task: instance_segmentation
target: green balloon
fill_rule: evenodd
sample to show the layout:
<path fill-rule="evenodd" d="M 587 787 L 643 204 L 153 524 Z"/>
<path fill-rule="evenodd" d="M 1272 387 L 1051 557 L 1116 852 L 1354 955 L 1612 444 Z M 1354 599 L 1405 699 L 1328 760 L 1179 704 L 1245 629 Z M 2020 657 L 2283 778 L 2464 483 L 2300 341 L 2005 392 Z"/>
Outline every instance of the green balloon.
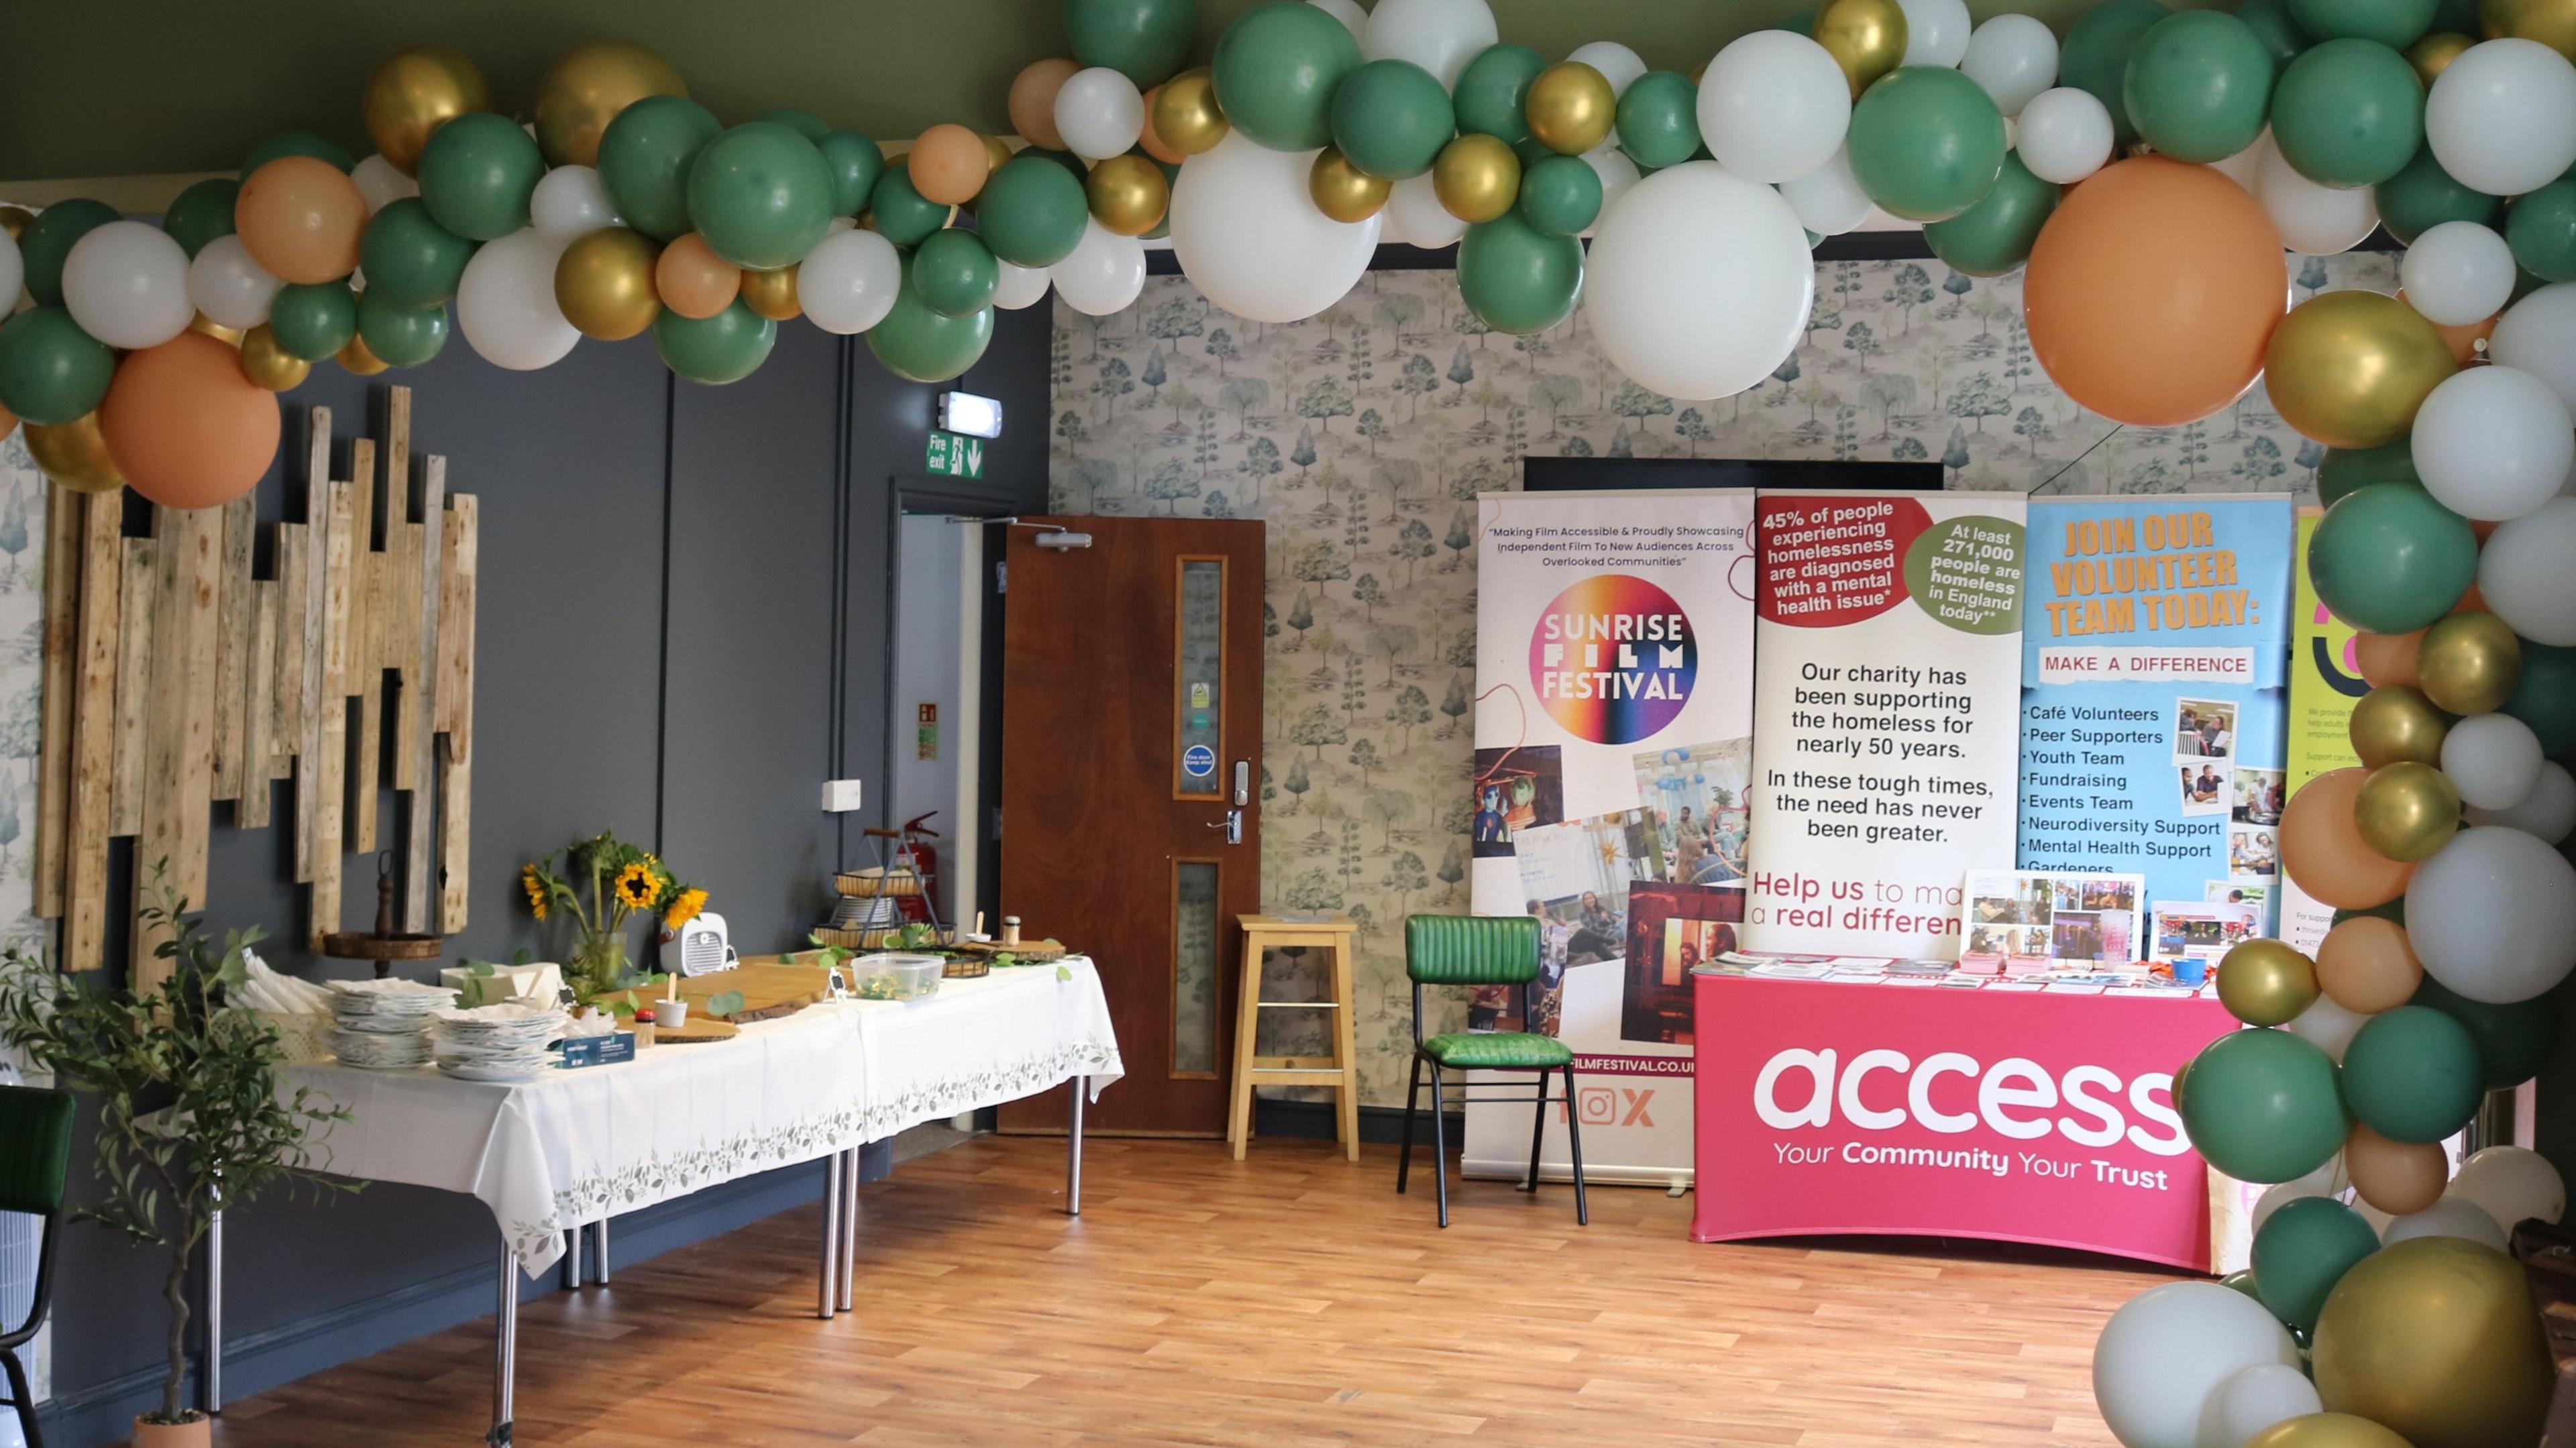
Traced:
<path fill-rule="evenodd" d="M 1084 66 L 1117 69 L 1143 90 L 1162 83 L 1183 67 L 1196 32 L 1196 0 L 1066 0 L 1062 11 L 1072 54 Z"/>
<path fill-rule="evenodd" d="M 875 230 L 898 246 L 916 246 L 951 223 L 952 207 L 926 200 L 915 188 L 905 167 L 888 167 L 878 179 L 872 190 L 869 211 Z"/>
<path fill-rule="evenodd" d="M 269 323 L 280 347 L 291 355 L 313 363 L 336 355 L 356 333 L 358 304 L 345 280 L 316 284 L 290 284 L 282 286 L 273 298 Z"/>
<path fill-rule="evenodd" d="M 325 161 L 345 173 L 353 171 L 357 159 L 348 148 L 329 138 L 310 131 L 297 130 L 282 133 L 261 142 L 245 159 L 238 178 L 244 180 L 268 162 L 287 156 L 305 156 Z"/>
<path fill-rule="evenodd" d="M 2410 439 L 2401 438 L 2393 442 L 2369 449 L 2326 449 L 2318 468 L 2317 482 L 2322 503 L 2330 506 L 2358 489 L 2383 482 L 2421 489 L 2422 484 L 2413 462 Z"/>
<path fill-rule="evenodd" d="M 701 149 L 690 169 L 687 185 L 688 209 L 694 226 L 717 256 L 746 269 L 774 270 L 798 263 L 828 231 L 833 212 L 834 178 L 817 146 L 793 129 L 775 122 L 755 121 L 731 128 Z"/>
<path fill-rule="evenodd" d="M 2478 541 L 2468 522 L 2436 501 L 2421 486 L 2381 483 L 2360 487 L 2333 504 L 2317 525 L 2309 545 L 2309 572 L 2319 597 L 2337 616 L 2363 631 L 2396 634 L 2424 628 L 2449 613 L 2476 578 Z"/>
<path fill-rule="evenodd" d="M 2533 728 L 2547 757 L 2562 760 L 2576 758 L 2576 649 L 2521 641 L 2522 669 L 2515 689 L 2501 709 Z"/>
<path fill-rule="evenodd" d="M 1170 224 L 1169 206 L 1153 229 L 1145 233 L 1141 239 L 1154 240 L 1168 237 Z M 1178 183 L 1179 165 L 1156 160 L 1154 164 L 1163 174 L 1168 189 Z"/>
<path fill-rule="evenodd" d="M 2251 1260 L 2256 1297 L 2285 1325 L 2312 1330 L 2332 1288 L 2349 1269 L 2380 1247 L 2379 1235 L 2358 1212 L 2333 1197 L 2297 1197 L 2276 1208 L 2253 1237 Z"/>
<path fill-rule="evenodd" d="M 1031 145 L 1016 153 L 1015 159 L 1021 157 L 1044 160 L 1062 168 L 1078 182 L 1086 181 L 1090 165 L 1069 150 L 1057 150 Z M 979 207 L 984 197 L 979 194 L 977 200 Z"/>
<path fill-rule="evenodd" d="M 1548 330 L 1569 318 L 1579 296 L 1584 273 L 1584 254 L 1580 243 L 1568 235 L 1546 235 L 1514 212 L 1468 228 L 1457 253 L 1457 283 L 1467 307 L 1492 330 L 1511 335 L 1529 335 Z M 1579 156 L 1562 158 L 1581 164 Z"/>
<path fill-rule="evenodd" d="M 1603 205 L 1603 189 L 1598 173 L 1581 157 L 1551 153 L 1524 172 L 1517 202 L 1519 214 L 1530 227 L 1547 236 L 1573 237 L 1594 223 Z"/>
<path fill-rule="evenodd" d="M 1853 108 L 1847 139 L 1850 164 L 1864 191 L 1882 208 L 1905 219 L 1932 222 L 1959 215 L 1984 198 L 1997 182 L 2007 150 L 2003 118 L 1984 87 L 1955 69 L 1906 65 L 1871 85 Z"/>
<path fill-rule="evenodd" d="M 2437 0 L 2434 19 L 2427 32 L 2446 32 L 2476 37 L 2482 34 L 2479 0 Z"/>
<path fill-rule="evenodd" d="M 2191 1143 L 2212 1166 L 2241 1181 L 2273 1184 L 2302 1176 L 2329 1160 L 2341 1147 L 2349 1129 L 2337 1088 L 2335 1063 L 2318 1047 L 2281 1029 L 2261 1028 L 2228 1032 L 2210 1043 L 2190 1064 L 2190 1092 L 2178 1103 Z"/>
<path fill-rule="evenodd" d="M 2173 13 L 2159 0 L 2108 0 L 2078 17 L 2067 32 L 2061 49 L 2058 84 L 2083 89 L 2101 101 L 2111 114 L 2117 144 L 2125 146 L 2139 135 L 2124 104 L 2124 78 L 2133 48 L 2146 32 Z"/>
<path fill-rule="evenodd" d="M 2251 27 L 2271 57 L 2276 73 L 2312 43 L 2312 39 L 2299 25 L 2290 13 L 2286 0 L 2240 0 L 2231 13 Z"/>
<path fill-rule="evenodd" d="M 357 308 L 357 332 L 369 351 L 392 367 L 412 367 L 428 362 L 442 350 L 449 331 L 449 317 L 443 302 L 408 307 L 378 294 L 376 281 L 371 273 L 369 289 L 359 297 Z"/>
<path fill-rule="evenodd" d="M 1000 278 L 995 258 L 975 233 L 960 229 L 939 230 L 921 243 L 910 261 L 910 272 L 914 286 L 929 309 L 949 318 L 965 317 L 990 307 Z"/>
<path fill-rule="evenodd" d="M 360 264 L 367 277 L 368 293 L 383 305 L 398 308 L 418 308 L 442 305 L 455 296 L 463 270 L 478 247 L 437 224 L 420 198 L 406 196 L 389 203 L 369 221 L 362 243 Z"/>
<path fill-rule="evenodd" d="M 2481 1091 L 2509 1089 L 2535 1077 L 2553 1055 L 2561 1030 L 2560 1008 L 2554 993 L 2511 1004 L 2492 1004 L 2465 999 L 2427 975 L 2409 1004 L 2440 1011 L 2467 1029 L 2477 1048 Z"/>
<path fill-rule="evenodd" d="M 2276 72 L 2272 54 L 2253 27 L 2235 15 L 2201 9 L 2179 13 L 2155 23 L 2134 46 L 2123 84 L 2124 107 L 2143 139 L 2157 150 L 2182 161 L 2208 163 L 2236 155 L 2260 138 Z"/>
<path fill-rule="evenodd" d="M 1542 161 L 1558 154 L 1553 148 L 1533 136 L 1514 143 L 1515 154 L 1524 175 Z"/>
<path fill-rule="evenodd" d="M 1538 51 L 1527 46 L 1505 43 L 1489 46 L 1472 59 L 1459 76 L 1453 95 L 1458 130 L 1462 133 L 1491 135 L 1515 145 L 1530 136 L 1525 110 L 1528 87 L 1548 63 Z"/>
<path fill-rule="evenodd" d="M 2462 1129 L 2475 1114 L 2482 1094 L 2482 1070 L 2475 1041 L 2465 1024 L 2429 1006 L 2406 1005 L 2378 1013 L 2365 1021 L 2346 1047 L 2340 1077 L 2346 1104 L 2354 1117 L 2395 1142 L 2437 1142 Z"/>
<path fill-rule="evenodd" d="M 636 101 L 619 112 L 602 134 L 596 163 L 603 183 L 626 225 L 665 243 L 691 230 L 686 193 L 688 172 L 699 151 L 722 132 L 721 124 L 708 108 L 680 96 L 656 95 Z"/>
<path fill-rule="evenodd" d="M 1318 149 L 1332 140 L 1331 105 L 1336 89 L 1361 63 L 1360 48 L 1348 29 L 1325 9 L 1297 0 L 1271 0 L 1244 13 L 1227 29 L 1216 47 L 1211 68 L 1216 100 L 1233 127 L 1258 144 L 1276 150 L 1303 151 Z"/>
<path fill-rule="evenodd" d="M 1620 146 L 1639 166 L 1654 169 L 1689 161 L 1701 142 L 1696 112 L 1697 89 L 1687 77 L 1676 72 L 1657 70 L 1639 77 L 1620 95 L 1616 110 L 1616 130 Z"/>
<path fill-rule="evenodd" d="M 890 311 L 866 336 L 870 349 L 888 370 L 904 380 L 925 383 L 948 381 L 962 374 L 979 361 L 991 339 L 995 315 L 990 307 L 961 318 L 946 317 L 930 308 L 907 276 Z"/>
<path fill-rule="evenodd" d="M 766 113 L 759 118 L 764 121 L 785 126 L 811 142 L 818 143 L 834 129 L 825 121 L 811 112 L 794 108 L 779 108 Z"/>
<path fill-rule="evenodd" d="M 2301 175 L 2328 187 L 2376 186 L 2403 171 L 2423 144 L 2424 90 L 2410 63 L 2398 51 L 2370 39 L 2342 38 L 2322 41 L 2303 53 L 2283 71 L 2274 93 L 2271 117 L 2273 138 L 2282 158 Z"/>
<path fill-rule="evenodd" d="M 2564 177 L 2516 199 L 2508 216 L 2504 232 L 2519 266 L 2551 283 L 2576 280 L 2576 179 Z"/>
<path fill-rule="evenodd" d="M 988 247 L 998 258 L 1023 267 L 1049 267 L 1069 256 L 1084 235 L 1088 214 L 1085 188 L 1072 172 L 1045 154 L 1024 151 L 992 173 L 978 199 L 977 225 Z"/>
<path fill-rule="evenodd" d="M 713 317 L 693 320 L 665 307 L 651 327 L 656 348 L 667 366 L 680 377 L 705 385 L 724 385 L 744 379 L 758 369 L 769 355 L 776 337 L 776 322 L 755 313 L 738 299 Z"/>
<path fill-rule="evenodd" d="M 2330 924 L 2339 924 L 2350 918 L 2366 916 L 2385 919 L 2403 926 L 2405 922 L 2404 895 L 2400 895 L 2391 900 L 2373 907 L 2353 908 L 2339 908 L 2333 912 Z"/>
<path fill-rule="evenodd" d="M 1425 173 L 1455 132 L 1455 118 L 1449 96 L 1435 76 L 1409 61 L 1390 59 L 1363 64 L 1342 82 L 1331 103 L 1332 142 L 1357 169 L 1371 176 L 1400 180 Z"/>
<path fill-rule="evenodd" d="M 2402 51 L 2430 31 L 2439 6 L 2439 0 L 2286 0 L 2292 16 L 2307 34 L 2319 42 L 2341 38 L 2364 39 Z"/>
<path fill-rule="evenodd" d="M 1934 255 L 1959 272 L 1978 277 L 2000 276 L 2025 262 L 2041 229 L 2060 200 L 2060 187 L 2033 175 L 2015 152 L 2009 154 L 1992 190 L 1974 206 L 1952 218 L 1926 224 L 1923 235 Z"/>
<path fill-rule="evenodd" d="M 2445 221 L 2464 220 L 2493 227 L 2504 205 L 2500 198 L 2473 190 L 2450 176 L 2440 165 L 2428 144 L 2420 146 L 2403 169 L 2374 188 L 2373 200 L 2390 235 L 2404 245 L 2411 245 L 2422 232 Z"/>
<path fill-rule="evenodd" d="M 537 141 L 508 117 L 486 111 L 458 116 L 435 129 L 424 146 L 416 170 L 421 196 L 431 217 L 449 232 L 473 241 L 490 241 L 525 227 L 530 223 L 530 197 L 546 169 Z"/>
<path fill-rule="evenodd" d="M 63 266 L 73 245 L 94 228 L 121 219 L 116 209 L 96 200 L 79 198 L 53 203 L 38 214 L 19 239 L 24 286 L 30 296 L 41 305 L 58 306 L 63 302 L 61 279 Z"/>
<path fill-rule="evenodd" d="M 2508 301 L 2507 308 L 2548 283 L 2542 278 L 2517 264 L 2515 284 Z"/>
<path fill-rule="evenodd" d="M 1802 9 L 1777 28 L 1799 35 L 1812 37 L 1813 29 L 1817 14 L 1817 9 Z"/>
<path fill-rule="evenodd" d="M 2253 1272 L 2250 1267 L 2227 1274 L 2220 1279 L 2220 1285 L 2241 1293 L 2248 1297 L 2260 1300 Z"/>
<path fill-rule="evenodd" d="M 82 330 L 62 306 L 42 305 L 21 312 L 0 324 L 0 403 L 29 423 L 54 427 L 76 421 L 100 405 L 114 376 L 114 351 Z"/>
<path fill-rule="evenodd" d="M 886 169 L 882 149 L 871 139 L 854 131 L 833 131 L 815 143 L 832 175 L 832 211 L 835 216 L 855 216 L 867 207 L 874 188 Z"/>
<path fill-rule="evenodd" d="M 191 259 L 210 242 L 235 232 L 234 215 L 240 182 L 229 178 L 210 177 L 192 184 L 175 197 L 162 216 L 162 229 L 180 244 Z"/>

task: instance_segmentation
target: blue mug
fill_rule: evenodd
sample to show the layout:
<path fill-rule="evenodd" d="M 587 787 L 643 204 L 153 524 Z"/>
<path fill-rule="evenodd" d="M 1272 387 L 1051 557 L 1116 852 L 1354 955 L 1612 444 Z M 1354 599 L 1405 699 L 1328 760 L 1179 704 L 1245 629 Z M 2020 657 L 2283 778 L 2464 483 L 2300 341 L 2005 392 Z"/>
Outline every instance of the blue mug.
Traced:
<path fill-rule="evenodd" d="M 2187 956 L 2176 960 L 2173 964 L 2174 979 L 2181 985 L 2197 987 L 2205 984 L 2208 978 L 2209 964 L 2205 957 Z"/>

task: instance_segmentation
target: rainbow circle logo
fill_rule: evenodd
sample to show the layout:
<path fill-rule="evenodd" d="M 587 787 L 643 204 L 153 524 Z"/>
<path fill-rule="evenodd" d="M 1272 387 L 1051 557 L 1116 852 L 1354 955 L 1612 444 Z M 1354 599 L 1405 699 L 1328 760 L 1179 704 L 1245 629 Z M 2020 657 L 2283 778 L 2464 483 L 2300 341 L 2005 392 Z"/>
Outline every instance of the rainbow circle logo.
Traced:
<path fill-rule="evenodd" d="M 1659 585 L 1631 574 L 1602 574 L 1570 585 L 1543 609 L 1533 629 L 1529 650 L 1530 681 L 1539 703 L 1560 726 L 1588 742 L 1615 745 L 1648 739 L 1672 722 L 1684 707 L 1696 678 L 1697 648 L 1691 624 L 1679 604 Z"/>

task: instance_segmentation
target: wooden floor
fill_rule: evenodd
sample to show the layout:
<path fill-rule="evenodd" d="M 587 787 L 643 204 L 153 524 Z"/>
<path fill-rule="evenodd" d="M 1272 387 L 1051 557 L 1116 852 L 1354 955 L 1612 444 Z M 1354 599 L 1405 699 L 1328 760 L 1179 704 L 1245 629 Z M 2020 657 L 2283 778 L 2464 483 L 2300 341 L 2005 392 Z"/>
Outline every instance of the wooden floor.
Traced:
<path fill-rule="evenodd" d="M 532 1302 L 521 1314 L 518 1444 L 580 1448 L 816 1444 L 1104 1448 L 1108 1445 L 1797 1445 L 1808 1448 L 2112 1444 L 2090 1404 L 2087 1361 L 2107 1312 L 2160 1277 L 2070 1256 L 1971 1246 L 1940 1255 L 1854 1243 L 1702 1247 L 1686 1240 L 1688 1201 L 1641 1189 L 1594 1188 L 1590 1228 L 1576 1229 L 1567 1187 L 1532 1198 L 1490 1181 L 1460 1187 L 1453 1229 L 1437 1231 L 1424 1178 L 1407 1198 L 1392 1194 L 1392 1149 L 1373 1147 L 1355 1167 L 1321 1144 L 1259 1142 L 1243 1164 L 1212 1143 L 1093 1141 L 1081 1219 L 1061 1215 L 1062 1144 L 989 1137 L 912 1164 L 864 1191 L 858 1310 L 827 1324 L 812 1318 L 816 1213 L 802 1210 L 617 1273 L 614 1286 Z M 391 1448 L 479 1443 L 489 1402 L 488 1318 L 235 1404 L 216 1434 L 228 1448 Z"/>

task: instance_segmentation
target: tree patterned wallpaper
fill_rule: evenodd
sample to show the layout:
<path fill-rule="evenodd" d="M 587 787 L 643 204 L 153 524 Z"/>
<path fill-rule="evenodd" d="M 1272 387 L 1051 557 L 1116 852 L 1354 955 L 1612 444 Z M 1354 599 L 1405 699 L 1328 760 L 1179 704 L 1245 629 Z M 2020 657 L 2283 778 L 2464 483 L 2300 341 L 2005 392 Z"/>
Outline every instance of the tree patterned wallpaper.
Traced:
<path fill-rule="evenodd" d="M 1399 924 L 1406 913 L 1466 909 L 1474 649 L 1476 493 L 1519 487 L 1520 460 L 1530 455 L 1941 461 L 1953 488 L 2087 494 L 2287 490 L 2312 499 L 2319 451 L 2273 415 L 2258 384 L 2226 412 L 2176 429 L 2125 428 L 2084 410 L 2052 385 L 2033 359 L 2020 318 L 2020 275 L 1975 280 L 1932 261 L 1820 262 L 1815 309 L 1799 349 L 1757 388 L 1712 403 L 1678 402 L 1629 383 L 1596 349 L 1582 314 L 1536 338 L 1492 335 L 1463 307 L 1451 272 L 1376 271 L 1332 310 L 1300 324 L 1259 325 L 1214 309 L 1184 278 L 1152 278 L 1134 308 L 1099 319 L 1057 305 L 1051 360 L 1051 502 L 1059 513 L 1262 518 L 1268 525 L 1262 871 L 1265 908 L 1342 913 L 1358 921 L 1357 1026 L 1366 1101 L 1402 1105 L 1411 1030 Z M 2345 287 L 2395 291 L 2393 254 L 2286 258 L 2291 299 Z M 1269 962 L 1272 998 L 1319 998 L 1323 987 L 1301 960 Z M 1264 1049 L 1325 1049 L 1264 1035 Z"/>

